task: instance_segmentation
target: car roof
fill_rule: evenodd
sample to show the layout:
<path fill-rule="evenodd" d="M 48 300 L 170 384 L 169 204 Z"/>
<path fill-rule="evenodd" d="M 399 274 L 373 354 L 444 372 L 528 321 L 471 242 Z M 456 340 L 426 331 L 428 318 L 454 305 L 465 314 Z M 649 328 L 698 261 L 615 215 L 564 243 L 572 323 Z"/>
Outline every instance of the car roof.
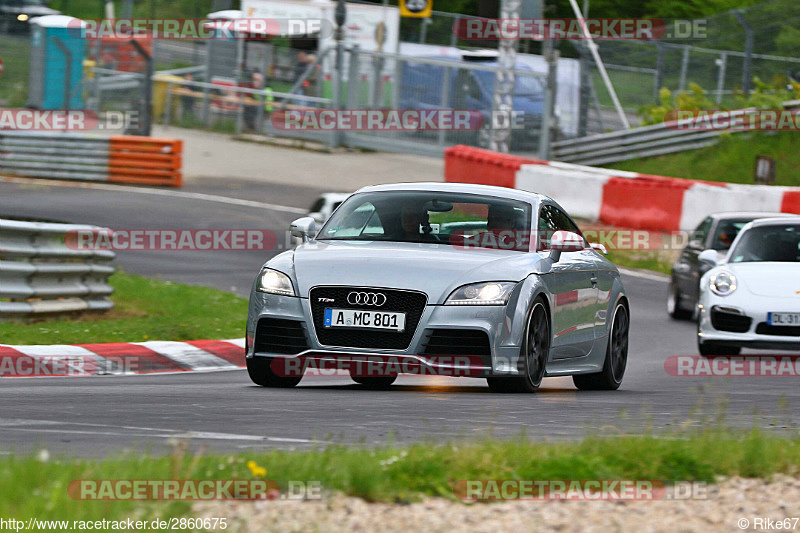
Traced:
<path fill-rule="evenodd" d="M 744 219 L 750 218 L 754 219 L 761 218 L 771 218 L 785 216 L 794 216 L 791 214 L 784 214 L 772 212 L 744 211 L 733 211 L 729 212 L 725 212 L 715 213 L 710 216 L 718 220 L 735 219 L 743 218 Z"/>
<path fill-rule="evenodd" d="M 800 217 L 790 214 L 781 216 L 773 214 L 773 217 L 758 219 L 753 221 L 748 224 L 749 227 L 777 225 L 782 225 L 788 223 L 796 224 L 800 225 Z"/>
<path fill-rule="evenodd" d="M 522 190 L 496 186 L 465 183 L 427 182 L 408 182 L 369 186 L 359 189 L 355 193 L 369 192 L 412 191 L 427 191 L 452 192 L 493 196 L 528 202 L 535 205 L 542 202 L 558 204 L 545 195 Z"/>

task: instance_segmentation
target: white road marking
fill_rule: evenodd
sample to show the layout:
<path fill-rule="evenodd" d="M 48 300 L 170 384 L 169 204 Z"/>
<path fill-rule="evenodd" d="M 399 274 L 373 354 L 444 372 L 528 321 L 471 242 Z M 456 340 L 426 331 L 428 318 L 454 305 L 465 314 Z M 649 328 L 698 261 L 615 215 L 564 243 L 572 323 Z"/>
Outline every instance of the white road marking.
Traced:
<path fill-rule="evenodd" d="M 636 277 L 649 280 L 667 283 L 670 281 L 670 277 L 665 274 L 654 272 L 646 272 L 639 270 L 635 270 L 624 268 L 618 267 L 619 272 L 622 274 L 633 277 Z"/>
<path fill-rule="evenodd" d="M 300 208 L 269 203 L 241 199 L 217 195 L 141 187 L 135 187 L 92 182 L 75 182 L 59 180 L 38 180 L 30 178 L 24 178 L 0 176 L 0 181 L 12 183 L 31 184 L 49 186 L 94 189 L 121 192 L 130 192 L 140 194 L 216 202 L 220 203 L 280 211 L 297 214 L 306 214 L 307 210 Z"/>
<path fill-rule="evenodd" d="M 174 431 L 157 428 L 130 426 L 118 426 L 101 424 L 59 421 L 37 420 L 22 420 L 0 419 L 0 426 L 10 431 L 81 434 L 115 436 L 134 436 L 168 438 L 200 439 L 205 440 L 229 440 L 262 441 L 308 443 L 327 443 L 321 440 L 278 437 L 255 435 L 234 434 L 200 431 Z M 96 430 L 88 429 L 53 429 L 22 427 L 20 425 L 73 426 L 81 426 L 99 429 Z"/>

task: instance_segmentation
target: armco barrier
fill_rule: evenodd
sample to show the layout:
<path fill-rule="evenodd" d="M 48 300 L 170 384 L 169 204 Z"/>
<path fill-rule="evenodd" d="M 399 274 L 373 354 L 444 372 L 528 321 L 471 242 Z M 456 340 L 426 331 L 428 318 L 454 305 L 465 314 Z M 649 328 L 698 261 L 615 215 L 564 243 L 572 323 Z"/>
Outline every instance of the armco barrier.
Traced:
<path fill-rule="evenodd" d="M 573 216 L 618 226 L 639 229 L 665 230 L 692 229 L 708 214 L 725 211 L 762 211 L 780 213 L 800 213 L 800 188 L 708 182 L 658 176 L 558 162 L 524 158 L 466 146 L 455 146 L 445 150 L 445 179 L 449 182 L 463 182 L 505 186 L 544 194 L 555 199 Z"/>
<path fill-rule="evenodd" d="M 0 131 L 0 172 L 11 175 L 45 178 L 116 182 L 180 187 L 182 183 L 182 140 L 120 135 L 104 137 L 78 133 Z"/>
<path fill-rule="evenodd" d="M 99 230 L 106 229 L 93 226 L 30 222 L 0 219 L 0 317 L 33 315 L 85 311 L 101 311 L 111 309 L 114 303 L 107 297 L 114 291 L 108 284 L 108 278 L 114 273 L 114 268 L 108 264 L 114 257 L 114 252 L 103 250 L 74 250 L 67 246 L 65 238 L 68 232 L 83 229 Z"/>

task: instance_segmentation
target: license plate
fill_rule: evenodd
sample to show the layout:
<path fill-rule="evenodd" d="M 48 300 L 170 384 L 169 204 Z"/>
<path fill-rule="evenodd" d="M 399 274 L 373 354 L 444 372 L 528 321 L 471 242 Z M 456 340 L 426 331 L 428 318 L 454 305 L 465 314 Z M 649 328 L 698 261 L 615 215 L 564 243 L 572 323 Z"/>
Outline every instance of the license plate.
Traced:
<path fill-rule="evenodd" d="M 392 330 L 400 332 L 404 331 L 405 327 L 405 313 L 344 309 L 326 308 L 324 312 L 324 327 L 331 327 L 381 329 Z"/>
<path fill-rule="evenodd" d="M 767 322 L 768 325 L 783 326 L 800 326 L 800 313 L 776 313 L 772 312 L 768 313 Z"/>

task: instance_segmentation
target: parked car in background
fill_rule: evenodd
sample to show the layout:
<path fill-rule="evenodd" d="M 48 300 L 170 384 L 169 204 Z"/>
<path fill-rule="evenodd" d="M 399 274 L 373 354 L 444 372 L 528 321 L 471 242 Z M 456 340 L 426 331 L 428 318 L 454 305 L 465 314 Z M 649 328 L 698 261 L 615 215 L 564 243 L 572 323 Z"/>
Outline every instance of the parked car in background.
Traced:
<path fill-rule="evenodd" d="M 488 70 L 478 70 L 467 68 L 472 65 L 499 67 L 496 57 L 485 57 L 463 62 L 464 68 L 448 69 L 450 73 L 445 87 L 445 66 L 422 63 L 403 62 L 402 83 L 400 94 L 401 108 L 429 110 L 447 108 L 459 110 L 472 110 L 483 115 L 483 125 L 475 131 L 450 133 L 452 140 L 485 148 L 489 147 L 491 124 L 490 120 L 496 72 Z M 512 150 L 531 150 L 537 148 L 542 116 L 545 91 L 542 82 L 535 76 L 518 75 L 516 79 L 513 97 L 513 110 L 519 113 L 518 121 L 524 128 L 512 132 Z M 426 58 L 454 63 L 454 67 L 458 67 L 458 59 L 445 56 L 435 56 Z M 534 73 L 528 65 L 518 64 L 516 70 Z M 443 94 L 447 99 L 447 106 L 442 105 Z"/>
<path fill-rule="evenodd" d="M 744 227 L 724 258 L 720 261 L 714 250 L 706 250 L 700 254 L 700 260 L 717 264 L 701 277 L 698 321 L 698 350 L 703 355 L 737 355 L 743 347 L 777 350 L 800 350 L 800 220 L 796 216 L 755 220 Z"/>
<path fill-rule="evenodd" d="M 699 281 L 703 274 L 713 267 L 712 263 L 700 260 L 699 255 L 706 250 L 716 250 L 719 261 L 723 258 L 741 229 L 747 224 L 755 219 L 776 216 L 776 213 L 766 212 L 724 212 L 709 215 L 693 231 L 677 262 L 673 265 L 667 299 L 667 309 L 670 316 L 676 319 L 689 319 L 695 316 L 699 293 Z"/>
<path fill-rule="evenodd" d="M 35 17 L 50 15 L 58 15 L 62 12 L 49 8 L 44 0 L 0 0 L 0 33 L 29 32 L 29 20 Z"/>

